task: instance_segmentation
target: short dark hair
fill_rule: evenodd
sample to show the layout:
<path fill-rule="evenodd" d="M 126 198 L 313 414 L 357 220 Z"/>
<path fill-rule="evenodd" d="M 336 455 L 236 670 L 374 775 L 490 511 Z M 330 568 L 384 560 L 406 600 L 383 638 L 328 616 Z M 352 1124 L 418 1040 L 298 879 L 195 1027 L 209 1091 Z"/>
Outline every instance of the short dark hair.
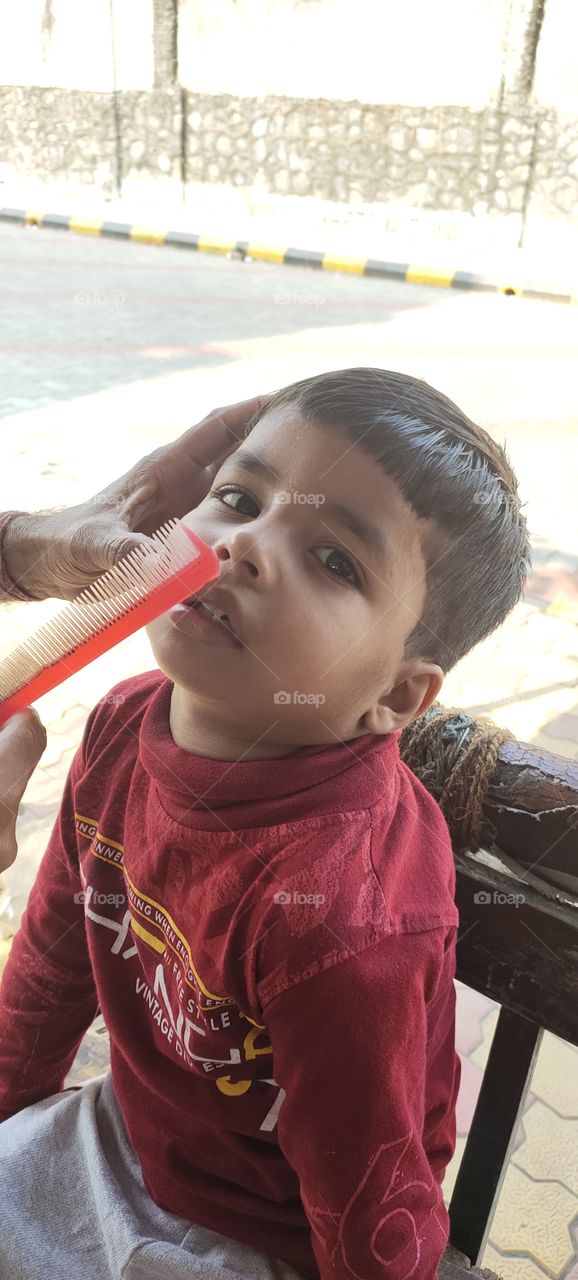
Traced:
<path fill-rule="evenodd" d="M 446 534 L 442 547 L 423 546 L 427 571 L 426 594 L 421 618 L 407 639 L 404 658 L 419 657 L 437 663 L 445 674 L 478 643 L 498 628 L 523 595 L 532 560 L 526 519 L 521 513 L 516 477 L 505 450 L 485 430 L 471 421 L 450 399 L 417 377 L 373 367 L 356 367 L 326 373 L 300 380 L 278 391 L 251 419 L 245 430 L 245 438 L 265 414 L 289 403 L 312 422 L 338 427 L 392 477 L 418 516 L 433 518 Z"/>

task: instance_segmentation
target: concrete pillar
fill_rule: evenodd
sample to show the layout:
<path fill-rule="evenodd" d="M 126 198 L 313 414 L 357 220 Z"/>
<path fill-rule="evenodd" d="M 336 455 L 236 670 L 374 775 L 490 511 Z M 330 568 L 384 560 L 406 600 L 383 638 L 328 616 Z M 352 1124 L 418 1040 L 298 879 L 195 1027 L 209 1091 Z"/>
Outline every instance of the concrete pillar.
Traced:
<path fill-rule="evenodd" d="M 510 0 L 509 9 L 506 20 L 505 31 L 502 53 L 502 95 L 506 97 L 516 97 L 522 100 L 528 98 L 532 90 L 535 70 L 537 50 L 541 32 L 547 0 Z"/>
<path fill-rule="evenodd" d="M 153 0 L 153 16 L 154 64 L 154 82 L 155 88 L 168 87 L 176 84 L 178 72 L 177 53 L 178 19 L 178 0 Z"/>

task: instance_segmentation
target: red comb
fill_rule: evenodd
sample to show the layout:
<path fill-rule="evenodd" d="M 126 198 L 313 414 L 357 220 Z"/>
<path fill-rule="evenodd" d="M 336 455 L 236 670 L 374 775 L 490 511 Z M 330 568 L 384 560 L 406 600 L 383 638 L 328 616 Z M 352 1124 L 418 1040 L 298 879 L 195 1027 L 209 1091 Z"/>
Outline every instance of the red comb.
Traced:
<path fill-rule="evenodd" d="M 136 548 L 37 631 L 0 661 L 0 725 L 16 712 L 26 707 L 121 641 L 195 592 L 218 575 L 220 562 L 215 552 L 179 520 L 172 520 L 156 531 L 151 540 L 154 545 Z"/>

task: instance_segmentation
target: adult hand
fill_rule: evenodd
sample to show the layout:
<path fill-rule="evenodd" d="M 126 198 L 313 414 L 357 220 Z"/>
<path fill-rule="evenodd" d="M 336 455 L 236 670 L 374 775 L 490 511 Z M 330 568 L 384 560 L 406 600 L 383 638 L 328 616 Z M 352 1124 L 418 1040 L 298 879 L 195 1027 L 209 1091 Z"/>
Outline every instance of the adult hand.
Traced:
<path fill-rule="evenodd" d="M 70 601 L 137 546 L 146 545 L 155 530 L 172 518 L 180 518 L 203 500 L 224 460 L 240 445 L 246 426 L 257 411 L 270 399 L 270 395 L 251 399 L 211 411 L 201 422 L 190 428 L 175 441 L 143 457 L 125 474 L 86 502 L 58 512 L 45 512 L 15 516 L 7 526 L 4 539 L 4 557 L 10 578 L 37 599 L 56 597 Z"/>
<path fill-rule="evenodd" d="M 18 808 L 29 779 L 45 749 L 47 742 L 46 732 L 36 712 L 30 708 L 15 714 L 0 727 L 0 873 L 14 862 L 17 852 L 16 835 L 15 831 Z"/>

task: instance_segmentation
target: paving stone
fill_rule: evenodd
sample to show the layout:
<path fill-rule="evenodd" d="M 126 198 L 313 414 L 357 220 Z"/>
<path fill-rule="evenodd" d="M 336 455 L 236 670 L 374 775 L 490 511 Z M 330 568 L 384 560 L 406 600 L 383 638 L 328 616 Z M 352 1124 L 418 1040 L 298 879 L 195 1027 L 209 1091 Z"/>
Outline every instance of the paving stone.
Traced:
<path fill-rule="evenodd" d="M 557 755 L 563 756 L 574 761 L 578 756 L 578 744 L 573 740 L 562 738 L 552 738 L 549 732 L 546 728 L 545 730 L 536 732 L 533 739 L 534 746 L 541 747 Z"/>
<path fill-rule="evenodd" d="M 0 939 L 0 978 L 4 970 L 8 957 L 11 945 L 12 939 Z"/>
<path fill-rule="evenodd" d="M 72 737 L 69 733 L 62 732 L 55 734 L 50 731 L 47 725 L 47 744 L 39 765 L 39 771 L 49 773 L 53 776 L 57 767 L 61 776 L 63 764 L 66 758 L 74 756 L 77 748 L 80 744 L 81 734 Z"/>
<path fill-rule="evenodd" d="M 69 769 L 79 744 L 67 745 L 56 755 L 54 761 L 45 767 L 42 762 L 32 775 L 25 792 L 26 802 L 30 804 L 52 804 L 59 805 L 65 780 Z M 62 741 L 57 738 L 57 742 Z"/>
<path fill-rule="evenodd" d="M 459 1168 L 465 1147 L 466 1143 L 466 1137 L 458 1135 L 456 1139 L 456 1148 L 453 1156 L 446 1169 L 445 1175 L 442 1186 L 444 1201 L 447 1208 L 449 1206 Z"/>
<path fill-rule="evenodd" d="M 456 1048 L 461 1055 L 468 1056 L 481 1042 L 483 1038 L 481 1023 L 490 1010 L 496 1007 L 494 1002 L 488 997 L 463 984 L 456 980 Z"/>
<path fill-rule="evenodd" d="M 73 707 L 67 707 L 62 713 L 58 719 L 51 720 L 47 725 L 47 730 L 52 734 L 60 736 L 65 735 L 68 737 L 76 737 L 80 742 L 87 718 L 90 712 L 90 708 L 84 706 L 78 705 Z"/>
<path fill-rule="evenodd" d="M 552 1276 L 556 1276 L 574 1260 L 574 1246 L 569 1226 L 578 1211 L 578 1198 L 559 1182 L 535 1181 L 514 1163 L 510 1161 L 490 1233 L 490 1243 L 504 1253 L 527 1253 Z"/>
<path fill-rule="evenodd" d="M 85 1035 L 80 1045 L 75 1059 L 62 1087 L 67 1088 L 73 1085 L 81 1085 L 90 1079 L 102 1075 L 109 1069 L 110 1060 L 109 1038 L 101 1016 L 98 1016 Z"/>
<path fill-rule="evenodd" d="M 547 1031 L 544 1034 L 531 1084 L 533 1094 L 561 1116 L 578 1119 L 578 1047 L 571 1045 Z M 578 1164 L 578 1153 L 576 1159 Z"/>
<path fill-rule="evenodd" d="M 578 623 L 578 606 L 575 602 L 562 598 L 557 597 L 545 610 L 546 614 L 550 617 L 559 618 L 574 624 Z"/>
<path fill-rule="evenodd" d="M 483 1070 L 485 1069 L 499 1013 L 499 1006 L 494 1006 L 482 1021 L 482 1040 L 470 1055 L 471 1060 Z"/>
<path fill-rule="evenodd" d="M 447 676 L 439 697 L 445 706 L 461 706 L 472 715 L 487 715 L 497 724 L 510 730 L 520 740 L 545 746 L 556 753 L 574 758 L 576 747 L 571 734 L 569 747 L 567 739 L 539 742 L 539 737 L 556 718 L 576 713 L 578 665 L 576 628 L 534 611 L 534 616 L 524 618 L 523 629 L 507 620 L 495 637 L 490 637 L 462 660 Z M 511 655 L 520 654 L 515 676 L 506 674 L 512 669 Z M 510 616 L 515 616 L 521 605 Z"/>
<path fill-rule="evenodd" d="M 529 1113 L 531 1099 L 538 1101 L 565 1118 L 578 1121 L 578 1049 L 545 1030 L 528 1095 L 526 1109 Z M 493 1008 L 482 1021 L 482 1042 L 470 1053 L 470 1060 L 484 1071 L 486 1065 L 499 1012 L 499 1008 Z"/>
<path fill-rule="evenodd" d="M 549 723 L 547 729 L 548 736 L 553 739 L 565 740 L 578 746 L 578 714 L 567 713 L 554 717 Z"/>
<path fill-rule="evenodd" d="M 468 1135 L 483 1078 L 483 1071 L 469 1057 L 461 1057 L 461 1076 L 460 1085 L 456 1108 L 456 1116 L 457 1130 L 460 1135 Z"/>
<path fill-rule="evenodd" d="M 526 1139 L 513 1158 L 514 1163 L 536 1181 L 547 1179 L 556 1180 L 574 1194 L 576 1202 L 574 1212 L 578 1214 L 578 1118 L 561 1117 L 537 1099 L 524 1116 Z"/>
<path fill-rule="evenodd" d="M 535 1259 L 520 1255 L 516 1257 L 507 1255 L 497 1251 L 489 1242 L 485 1249 L 481 1266 L 492 1270 L 504 1280 L 552 1280 L 552 1272 L 541 1267 Z"/>

